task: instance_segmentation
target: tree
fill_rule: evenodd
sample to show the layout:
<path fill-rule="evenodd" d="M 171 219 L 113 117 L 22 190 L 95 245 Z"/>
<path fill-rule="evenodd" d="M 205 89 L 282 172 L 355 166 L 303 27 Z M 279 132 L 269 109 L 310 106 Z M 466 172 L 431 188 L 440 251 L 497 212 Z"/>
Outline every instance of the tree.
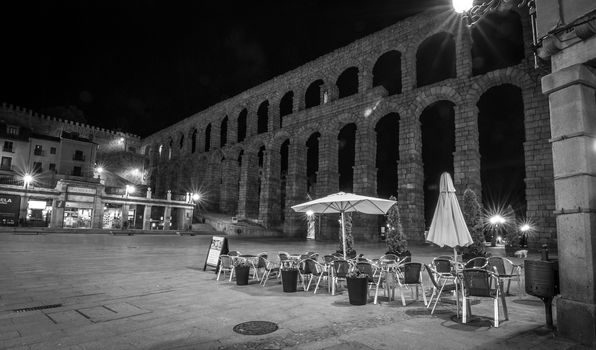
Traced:
<path fill-rule="evenodd" d="M 402 254 L 408 251 L 408 245 L 404 235 L 403 228 L 401 222 L 399 208 L 397 203 L 391 207 L 387 213 L 387 220 L 388 230 L 386 236 L 386 243 L 388 251 L 393 253 Z M 395 196 L 391 196 L 389 200 L 396 200 Z"/>
<path fill-rule="evenodd" d="M 478 200 L 475 192 L 472 189 L 468 188 L 464 191 L 463 202 L 463 215 L 469 231 L 474 242 L 472 245 L 464 248 L 464 258 L 481 257 L 487 256 L 484 233 L 483 234 L 482 213 L 482 208 Z"/>

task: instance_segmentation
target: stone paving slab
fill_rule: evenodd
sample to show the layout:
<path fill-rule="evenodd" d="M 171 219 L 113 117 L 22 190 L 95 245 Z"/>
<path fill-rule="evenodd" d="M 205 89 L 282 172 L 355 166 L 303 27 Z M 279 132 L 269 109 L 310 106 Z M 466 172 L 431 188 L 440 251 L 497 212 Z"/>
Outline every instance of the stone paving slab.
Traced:
<path fill-rule="evenodd" d="M 576 344 L 543 330 L 545 306 L 534 297 L 507 296 L 510 318 L 498 328 L 491 327 L 492 303 L 489 299 L 474 301 L 472 307 L 474 318 L 470 324 L 463 325 L 455 317 L 454 302 L 440 302 L 433 316 L 420 301 L 413 301 L 406 290 L 407 305 L 402 307 L 398 292 L 394 302 L 381 294 L 378 305 L 353 306 L 348 303 L 345 288 L 333 297 L 324 288 L 316 294 L 310 292 L 283 293 L 280 280 L 271 280 L 265 288 L 254 281 L 247 286 L 237 286 L 234 282 L 216 281 L 213 269 L 202 271 L 210 240 L 210 236 L 118 236 L 71 234 L 17 236 L 0 232 L 0 349 L 22 348 L 31 349 L 350 349 L 396 349 L 427 349 L 438 348 L 579 349 Z M 230 238 L 230 248 L 249 253 L 268 251 L 273 258 L 280 251 L 315 251 L 325 254 L 335 250 L 336 243 L 293 241 L 274 239 L 246 239 Z M 237 323 L 256 320 L 278 323 L 279 329 L 273 333 L 257 336 L 240 335 L 232 330 Z M 414 261 L 429 263 L 434 256 L 451 252 L 428 246 L 413 246 Z M 372 257 L 383 255 L 384 245 L 367 243 L 356 246 L 358 251 Z M 20 313 L 12 312 L 13 306 L 26 307 L 48 304 L 63 304 L 57 308 Z"/>

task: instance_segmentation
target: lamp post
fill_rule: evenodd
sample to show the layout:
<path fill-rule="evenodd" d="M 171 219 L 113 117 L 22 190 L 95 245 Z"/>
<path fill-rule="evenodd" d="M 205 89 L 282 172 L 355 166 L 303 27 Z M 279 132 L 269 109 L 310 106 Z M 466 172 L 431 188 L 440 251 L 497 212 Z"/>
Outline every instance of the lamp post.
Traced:
<path fill-rule="evenodd" d="M 502 225 L 506 223 L 506 219 L 502 216 L 498 214 L 489 218 L 489 222 L 493 227 L 493 232 L 494 230 L 493 236 L 491 240 L 491 246 L 496 246 L 497 236 L 499 232 L 499 225 Z"/>
<path fill-rule="evenodd" d="M 23 175 L 23 186 L 25 191 L 22 204 L 21 207 L 22 208 L 20 211 L 23 215 L 21 219 L 24 225 L 27 217 L 28 207 L 28 189 L 29 185 L 33 182 L 33 177 L 31 174 L 27 173 Z"/>

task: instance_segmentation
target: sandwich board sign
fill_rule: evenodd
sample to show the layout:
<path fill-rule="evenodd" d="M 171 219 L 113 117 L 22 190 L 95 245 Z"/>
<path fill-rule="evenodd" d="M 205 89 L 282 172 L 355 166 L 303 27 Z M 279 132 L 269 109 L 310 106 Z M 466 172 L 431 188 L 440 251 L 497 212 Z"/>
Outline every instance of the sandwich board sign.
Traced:
<path fill-rule="evenodd" d="M 220 236 L 213 236 L 211 242 L 208 252 L 206 260 L 204 266 L 204 272 L 208 266 L 214 267 L 218 272 L 219 261 L 220 263 L 219 258 L 221 254 L 227 254 L 229 251 L 227 238 Z"/>

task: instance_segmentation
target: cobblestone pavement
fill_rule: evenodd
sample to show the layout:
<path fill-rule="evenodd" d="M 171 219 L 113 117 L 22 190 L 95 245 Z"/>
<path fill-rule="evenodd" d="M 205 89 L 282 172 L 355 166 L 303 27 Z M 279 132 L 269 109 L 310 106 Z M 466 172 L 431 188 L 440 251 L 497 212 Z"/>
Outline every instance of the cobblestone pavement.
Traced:
<path fill-rule="evenodd" d="M 405 290 L 407 305 L 402 306 L 399 296 L 394 301 L 381 294 L 380 304 L 350 305 L 345 287 L 332 297 L 324 287 L 316 295 L 311 292 L 284 293 L 278 279 L 262 287 L 254 280 L 247 286 L 239 286 L 227 280 L 216 281 L 213 269 L 203 270 L 211 236 L 144 235 L 116 236 L 101 234 L 68 234 L 22 235 L 0 231 L 0 349 L 343 349 L 583 349 L 545 329 L 544 306 L 539 299 L 526 295 L 508 296 L 509 320 L 502 322 L 499 328 L 491 327 L 492 300 L 474 300 L 472 322 L 463 325 L 455 317 L 455 304 L 450 300 L 440 303 L 434 315 L 430 315 L 423 302 L 414 300 L 410 292 Z M 230 238 L 230 249 L 248 253 L 269 252 L 273 257 L 280 250 L 292 252 L 315 251 L 325 254 L 336 250 L 336 244 L 275 239 L 246 239 Z M 273 321 L 280 327 L 275 332 L 263 335 L 244 335 L 233 332 L 234 325 L 249 321 Z M 429 246 L 413 246 L 413 261 L 428 263 L 433 257 L 451 251 Z M 384 253 L 384 244 L 356 243 L 356 251 L 370 257 L 377 257 Z M 45 307 L 36 311 L 28 308 Z"/>

